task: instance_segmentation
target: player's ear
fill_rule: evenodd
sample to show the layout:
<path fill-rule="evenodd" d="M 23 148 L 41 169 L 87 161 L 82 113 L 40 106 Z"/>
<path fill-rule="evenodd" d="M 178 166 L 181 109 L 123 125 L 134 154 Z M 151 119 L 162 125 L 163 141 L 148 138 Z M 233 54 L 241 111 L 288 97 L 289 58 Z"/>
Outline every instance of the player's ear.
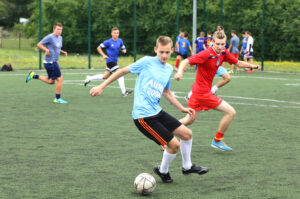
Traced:
<path fill-rule="evenodd" d="M 157 53 L 157 47 L 155 45 L 154 50 L 154 52 Z"/>

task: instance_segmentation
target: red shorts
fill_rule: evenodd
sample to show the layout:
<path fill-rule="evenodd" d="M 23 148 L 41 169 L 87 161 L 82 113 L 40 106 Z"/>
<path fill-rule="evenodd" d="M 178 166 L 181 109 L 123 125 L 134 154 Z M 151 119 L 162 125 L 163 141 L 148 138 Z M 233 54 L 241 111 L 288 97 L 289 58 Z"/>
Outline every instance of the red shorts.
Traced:
<path fill-rule="evenodd" d="M 239 55 L 239 53 L 231 53 L 231 55 L 238 59 Z"/>
<path fill-rule="evenodd" d="M 216 96 L 211 93 L 204 95 L 196 95 L 192 94 L 187 104 L 189 107 L 193 109 L 198 111 L 205 110 L 209 110 L 217 108 L 221 103 L 222 101 L 222 99 Z"/>

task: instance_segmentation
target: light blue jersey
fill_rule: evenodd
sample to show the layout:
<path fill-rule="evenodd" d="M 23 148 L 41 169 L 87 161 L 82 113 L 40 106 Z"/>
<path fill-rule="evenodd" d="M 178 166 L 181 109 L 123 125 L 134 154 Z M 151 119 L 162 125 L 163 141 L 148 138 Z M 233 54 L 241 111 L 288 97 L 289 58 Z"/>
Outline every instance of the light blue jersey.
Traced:
<path fill-rule="evenodd" d="M 170 64 L 166 63 L 167 64 L 162 64 L 157 57 L 152 57 L 146 56 L 134 63 L 129 66 L 129 69 L 132 74 L 138 74 L 136 81 L 134 93 L 134 102 L 133 109 L 132 113 L 133 119 L 137 119 L 142 118 L 153 116 L 159 113 L 163 109 L 159 105 L 162 94 L 164 90 L 170 90 L 170 81 L 172 76 L 173 68 Z"/>
<path fill-rule="evenodd" d="M 50 55 L 48 56 L 44 56 L 44 63 L 50 63 L 57 62 L 59 58 L 60 53 L 62 46 L 62 37 L 60 36 L 57 37 L 52 33 L 48 35 L 41 40 L 40 43 L 44 45 L 50 51 Z"/>

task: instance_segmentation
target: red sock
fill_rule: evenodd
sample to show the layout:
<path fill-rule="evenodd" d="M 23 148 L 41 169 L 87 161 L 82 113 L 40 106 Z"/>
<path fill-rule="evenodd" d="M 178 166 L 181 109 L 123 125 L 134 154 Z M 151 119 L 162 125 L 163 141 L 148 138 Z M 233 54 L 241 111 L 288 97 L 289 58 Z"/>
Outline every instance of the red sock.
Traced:
<path fill-rule="evenodd" d="M 214 140 L 216 141 L 214 142 L 219 142 L 224 139 L 224 133 L 222 133 L 218 131 L 215 136 Z"/>
<path fill-rule="evenodd" d="M 180 59 L 176 59 L 176 63 L 175 68 L 178 69 L 180 61 Z"/>

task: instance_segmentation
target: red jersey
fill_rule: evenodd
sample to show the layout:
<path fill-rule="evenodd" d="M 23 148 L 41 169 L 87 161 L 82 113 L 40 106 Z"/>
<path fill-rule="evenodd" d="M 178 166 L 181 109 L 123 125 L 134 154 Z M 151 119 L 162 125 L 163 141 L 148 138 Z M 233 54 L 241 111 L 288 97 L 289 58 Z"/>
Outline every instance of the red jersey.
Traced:
<path fill-rule="evenodd" d="M 219 55 L 215 53 L 212 47 L 209 48 L 199 53 L 188 58 L 189 62 L 190 65 L 194 65 L 197 64 L 198 66 L 195 83 L 193 84 L 192 89 L 193 94 L 198 95 L 204 95 L 211 92 L 211 88 L 214 76 L 216 75 L 217 69 L 221 66 L 223 62 L 228 62 L 231 64 L 236 64 L 238 61 L 238 59 L 234 57 L 224 48 Z"/>

